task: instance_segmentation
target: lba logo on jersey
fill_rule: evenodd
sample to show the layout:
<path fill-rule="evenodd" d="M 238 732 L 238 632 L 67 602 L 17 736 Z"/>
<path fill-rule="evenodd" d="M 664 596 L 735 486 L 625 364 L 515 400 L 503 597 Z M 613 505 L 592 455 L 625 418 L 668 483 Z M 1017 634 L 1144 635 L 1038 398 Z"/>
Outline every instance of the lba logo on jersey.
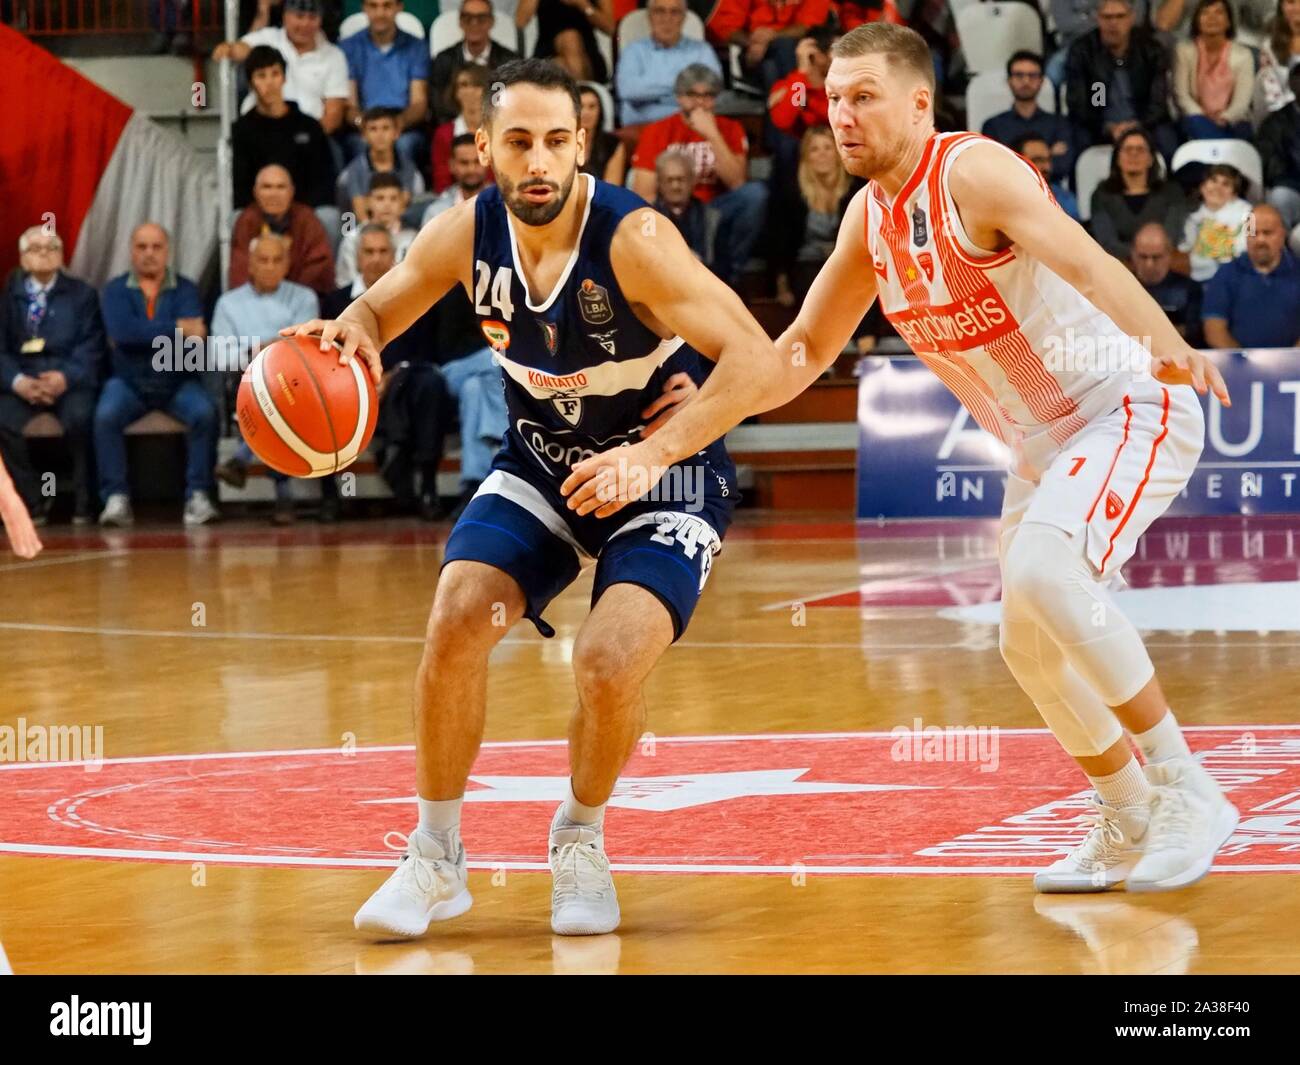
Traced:
<path fill-rule="evenodd" d="M 582 398 L 575 392 L 556 392 L 551 399 L 552 407 L 572 426 L 577 426 L 582 416 Z"/>
<path fill-rule="evenodd" d="M 613 313 L 607 290 L 587 277 L 581 283 L 578 293 L 578 300 L 581 316 L 588 323 L 594 325 L 602 325 L 613 319 Z"/>

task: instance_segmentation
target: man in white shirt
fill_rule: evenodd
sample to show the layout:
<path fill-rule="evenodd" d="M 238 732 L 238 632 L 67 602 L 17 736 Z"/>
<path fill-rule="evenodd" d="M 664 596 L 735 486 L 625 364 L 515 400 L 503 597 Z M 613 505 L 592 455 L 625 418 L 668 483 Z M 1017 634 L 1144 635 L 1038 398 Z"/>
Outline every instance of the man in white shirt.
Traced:
<path fill-rule="evenodd" d="M 282 27 L 267 27 L 245 34 L 240 40 L 222 43 L 214 50 L 212 58 L 217 61 L 228 58 L 240 64 L 255 45 L 268 45 L 277 49 L 286 61 L 285 100 L 295 102 L 300 111 L 318 120 L 327 135 L 332 135 L 342 123 L 348 95 L 348 71 L 346 59 L 341 49 L 328 42 L 321 30 L 321 0 L 285 0 Z M 240 110 L 245 113 L 254 106 L 255 100 L 250 92 Z"/>

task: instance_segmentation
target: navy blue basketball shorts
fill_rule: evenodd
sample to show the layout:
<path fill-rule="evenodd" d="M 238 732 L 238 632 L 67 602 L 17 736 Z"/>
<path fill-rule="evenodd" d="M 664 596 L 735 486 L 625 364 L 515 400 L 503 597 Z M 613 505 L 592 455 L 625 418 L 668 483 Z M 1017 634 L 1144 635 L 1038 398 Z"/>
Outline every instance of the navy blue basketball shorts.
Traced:
<path fill-rule="evenodd" d="M 672 620 L 675 641 L 683 634 L 705 585 L 734 510 L 736 491 L 704 461 L 670 467 L 656 499 L 640 499 L 609 517 L 581 516 L 568 509 L 557 483 L 502 450 L 495 459 L 492 470 L 454 526 L 447 543 L 443 565 L 456 560 L 478 561 L 504 571 L 518 583 L 526 598 L 525 615 L 546 638 L 555 632 L 541 617 L 549 604 L 589 565 L 595 566 L 592 606 L 612 584 L 630 583 L 648 590 L 665 606 Z"/>

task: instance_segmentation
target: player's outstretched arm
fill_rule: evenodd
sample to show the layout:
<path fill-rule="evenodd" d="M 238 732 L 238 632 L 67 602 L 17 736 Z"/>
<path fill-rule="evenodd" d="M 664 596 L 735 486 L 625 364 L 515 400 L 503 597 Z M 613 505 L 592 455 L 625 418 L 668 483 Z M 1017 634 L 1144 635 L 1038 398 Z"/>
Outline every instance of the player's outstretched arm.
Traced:
<path fill-rule="evenodd" d="M 0 519 L 9 538 L 12 550 L 21 557 L 27 559 L 35 557 L 42 549 L 42 544 L 24 502 L 14 485 L 2 460 L 0 460 Z"/>
<path fill-rule="evenodd" d="M 312 335 L 321 337 L 322 350 L 337 340 L 341 345 L 340 361 L 347 362 L 354 354 L 363 357 L 375 381 L 380 382 L 383 372 L 380 352 L 387 343 L 404 332 L 457 283 L 464 283 L 470 274 L 475 216 L 474 200 L 469 200 L 441 214 L 421 230 L 402 260 L 342 312 L 337 320 L 315 319 L 281 330 L 281 335 Z"/>
<path fill-rule="evenodd" d="M 849 342 L 877 296 L 876 277 L 865 241 L 866 188 L 853 197 L 842 221 L 834 250 L 817 275 L 793 323 L 778 339 L 775 346 L 785 368 L 780 386 L 767 395 L 762 410 L 769 410 L 787 403 L 805 390 L 833 363 Z"/>
<path fill-rule="evenodd" d="M 1211 389 L 1225 405 L 1231 404 L 1227 389 L 1217 368 L 1201 353 L 1191 348 L 1125 265 L 1104 251 L 1078 223 L 1054 205 L 1028 165 L 998 146 L 981 144 L 962 153 L 951 165 L 949 187 L 968 235 L 984 248 L 1002 237 L 1016 244 L 1050 268 L 1113 320 L 1124 333 L 1142 343 L 1152 354 L 1151 374 L 1167 384 L 1191 384 L 1202 394 Z"/>

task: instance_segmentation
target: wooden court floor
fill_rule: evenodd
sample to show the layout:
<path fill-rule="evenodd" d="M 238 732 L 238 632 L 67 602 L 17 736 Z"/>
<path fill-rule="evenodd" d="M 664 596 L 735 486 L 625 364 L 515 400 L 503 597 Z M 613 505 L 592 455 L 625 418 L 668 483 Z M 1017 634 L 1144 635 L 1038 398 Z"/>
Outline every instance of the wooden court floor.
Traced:
<path fill-rule="evenodd" d="M 1084 780 L 1055 748 L 997 654 L 995 566 L 990 522 L 857 524 L 833 517 L 746 515 L 728 538 L 687 636 L 666 655 L 648 688 L 648 731 L 606 822 L 625 923 L 616 935 L 570 940 L 550 935 L 545 830 L 565 775 L 562 745 L 572 698 L 568 660 L 591 586 L 584 577 L 550 609 L 556 640 L 517 626 L 492 659 L 486 746 L 464 822 L 475 908 L 414 944 L 369 944 L 355 937 L 350 918 L 395 858 L 381 837 L 413 825 L 410 689 L 447 528 L 395 521 L 273 530 L 253 522 L 187 532 L 165 525 L 106 535 L 51 532 L 38 562 L 0 561 L 1 728 L 102 728 L 101 766 L 0 762 L 0 943 L 15 973 L 1002 973 L 1300 972 L 1300 519 L 1171 520 L 1155 528 L 1130 569 L 1132 616 L 1144 629 L 1171 702 L 1243 812 L 1243 827 L 1212 877 L 1188 891 L 1148 896 L 1035 897 L 1029 875 L 1077 840 Z"/>

